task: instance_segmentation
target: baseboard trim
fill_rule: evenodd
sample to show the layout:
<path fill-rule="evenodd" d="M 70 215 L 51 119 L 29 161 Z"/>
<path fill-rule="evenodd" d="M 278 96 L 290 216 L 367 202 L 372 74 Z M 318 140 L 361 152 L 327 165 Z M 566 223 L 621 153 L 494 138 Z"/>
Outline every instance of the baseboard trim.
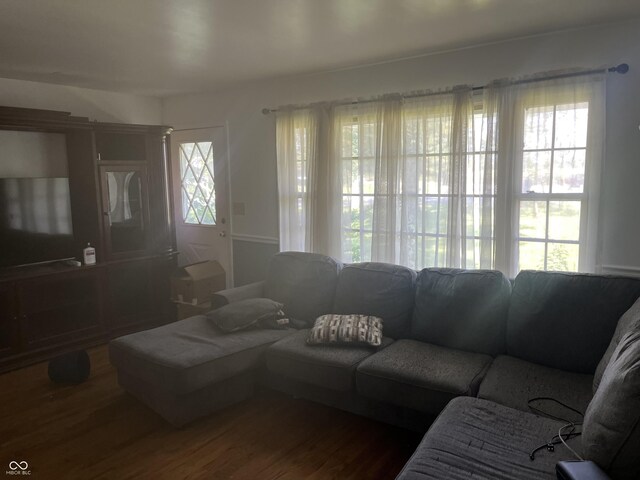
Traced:
<path fill-rule="evenodd" d="M 232 234 L 231 236 L 232 240 L 236 240 L 257 243 L 279 245 L 279 239 L 274 237 L 254 235 L 242 234 Z"/>

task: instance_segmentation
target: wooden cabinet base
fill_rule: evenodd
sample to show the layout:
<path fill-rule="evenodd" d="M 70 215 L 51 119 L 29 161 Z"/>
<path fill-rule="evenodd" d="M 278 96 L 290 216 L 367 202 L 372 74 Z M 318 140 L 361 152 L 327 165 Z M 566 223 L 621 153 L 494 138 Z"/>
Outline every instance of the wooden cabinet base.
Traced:
<path fill-rule="evenodd" d="M 17 270 L 0 278 L 0 372 L 15 369 L 71 351 L 100 344 L 119 336 L 175 321 L 175 309 L 170 301 L 169 276 L 175 266 L 175 254 L 167 254 L 100 264 L 90 267 L 63 267 L 56 265 Z"/>

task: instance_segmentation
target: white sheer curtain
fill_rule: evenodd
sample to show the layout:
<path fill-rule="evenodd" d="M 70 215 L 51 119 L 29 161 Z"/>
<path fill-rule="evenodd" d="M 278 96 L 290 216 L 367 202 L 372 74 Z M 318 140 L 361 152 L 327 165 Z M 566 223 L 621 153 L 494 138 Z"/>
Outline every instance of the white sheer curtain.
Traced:
<path fill-rule="evenodd" d="M 307 251 L 340 257 L 340 231 L 339 227 L 340 203 L 340 172 L 336 170 L 338 165 L 334 159 L 332 107 L 326 104 L 318 104 L 306 109 L 284 108 L 277 112 L 276 122 L 277 168 L 279 199 L 280 250 Z"/>
<path fill-rule="evenodd" d="M 599 191 L 604 133 L 604 84 L 602 76 L 535 82 L 494 82 L 479 93 L 468 87 L 457 87 L 447 92 L 406 98 L 393 94 L 353 105 L 323 104 L 300 110 L 284 109 L 277 114 L 277 142 L 281 248 L 326 253 L 347 262 L 374 261 L 396 263 L 419 269 L 426 267 L 497 268 L 512 276 L 522 268 L 593 271 L 597 269 Z"/>
<path fill-rule="evenodd" d="M 280 250 L 310 251 L 312 240 L 312 225 L 309 220 L 310 212 L 309 177 L 311 168 L 310 163 L 314 162 L 315 148 L 317 144 L 317 122 L 313 113 L 310 109 L 298 110 L 285 108 L 278 110 L 276 124 L 277 163 L 278 190 L 279 194 L 279 218 Z"/>

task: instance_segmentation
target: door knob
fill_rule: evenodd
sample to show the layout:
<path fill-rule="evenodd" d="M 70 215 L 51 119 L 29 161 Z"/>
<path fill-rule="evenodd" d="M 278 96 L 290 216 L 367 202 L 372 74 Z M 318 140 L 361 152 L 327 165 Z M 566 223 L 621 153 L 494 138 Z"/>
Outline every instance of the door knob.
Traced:
<path fill-rule="evenodd" d="M 225 231 L 221 231 L 219 234 L 220 237 L 226 237 L 226 233 Z"/>
<path fill-rule="evenodd" d="M 221 218 L 220 221 L 221 224 L 226 224 L 226 218 Z"/>

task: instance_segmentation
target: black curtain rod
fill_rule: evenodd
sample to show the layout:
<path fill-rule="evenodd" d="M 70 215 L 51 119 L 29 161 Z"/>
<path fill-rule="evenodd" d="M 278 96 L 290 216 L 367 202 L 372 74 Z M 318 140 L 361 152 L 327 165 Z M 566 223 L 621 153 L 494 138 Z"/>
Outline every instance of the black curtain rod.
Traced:
<path fill-rule="evenodd" d="M 520 80 L 508 83 L 511 85 L 518 85 L 538 82 L 543 81 L 567 78 L 590 75 L 600 73 L 615 73 L 626 74 L 629 69 L 629 64 L 623 63 L 616 66 L 602 69 L 597 69 L 546 76 L 547 77 L 538 77 Z M 406 95 L 402 95 L 402 99 L 416 98 L 442 94 L 442 92 L 434 92 L 433 93 Z M 355 101 L 339 103 L 337 105 L 362 104 L 378 101 L 376 98 L 371 100 Z M 277 108 L 273 109 L 265 108 L 261 110 L 264 115 L 277 112 Z M 477 86 L 472 87 L 472 91 L 481 91 L 488 87 L 488 85 Z M 308 108 L 309 104 L 303 106 L 295 107 L 295 109 L 301 109 Z"/>

